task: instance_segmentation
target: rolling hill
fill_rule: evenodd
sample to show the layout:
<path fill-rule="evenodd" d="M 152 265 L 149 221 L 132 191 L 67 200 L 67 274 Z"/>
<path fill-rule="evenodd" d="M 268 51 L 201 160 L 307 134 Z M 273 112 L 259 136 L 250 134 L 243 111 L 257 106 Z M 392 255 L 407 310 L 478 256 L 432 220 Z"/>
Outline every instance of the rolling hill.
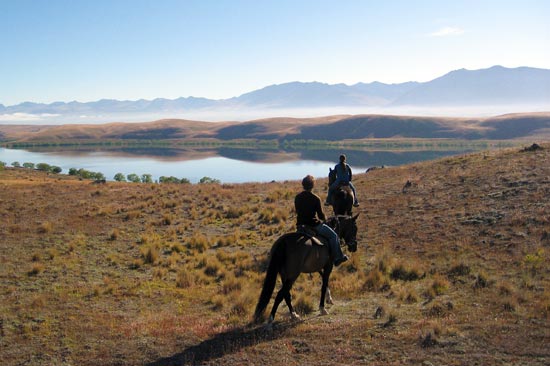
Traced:
<path fill-rule="evenodd" d="M 121 123 L 82 125 L 38 126 L 0 125 L 0 142 L 4 144 L 13 143 L 39 143 L 54 142 L 75 143 L 126 140 L 143 140 L 186 141 L 206 139 L 229 140 L 249 139 L 262 140 L 325 140 L 332 141 L 377 138 L 437 138 L 460 139 L 520 139 L 535 138 L 541 140 L 550 139 L 550 113 L 530 113 L 505 115 L 488 118 L 457 118 L 375 115 L 343 115 L 314 118 L 273 118 L 240 122 L 220 122 L 216 123 L 184 120 L 163 120 L 145 123 Z"/>

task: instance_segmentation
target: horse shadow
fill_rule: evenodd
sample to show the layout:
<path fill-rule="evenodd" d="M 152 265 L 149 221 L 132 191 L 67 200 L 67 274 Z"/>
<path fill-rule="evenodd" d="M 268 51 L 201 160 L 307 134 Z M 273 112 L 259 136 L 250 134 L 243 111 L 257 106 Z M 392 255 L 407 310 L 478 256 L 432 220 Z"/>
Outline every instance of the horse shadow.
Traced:
<path fill-rule="evenodd" d="M 179 353 L 148 363 L 147 366 L 170 366 L 197 365 L 202 363 L 220 358 L 227 354 L 235 353 L 244 348 L 279 338 L 287 330 L 296 326 L 300 322 L 292 321 L 274 323 L 272 327 L 268 327 L 265 325 L 250 325 L 233 329 L 228 331 L 217 334 L 210 338 L 196 345 L 191 346 Z"/>

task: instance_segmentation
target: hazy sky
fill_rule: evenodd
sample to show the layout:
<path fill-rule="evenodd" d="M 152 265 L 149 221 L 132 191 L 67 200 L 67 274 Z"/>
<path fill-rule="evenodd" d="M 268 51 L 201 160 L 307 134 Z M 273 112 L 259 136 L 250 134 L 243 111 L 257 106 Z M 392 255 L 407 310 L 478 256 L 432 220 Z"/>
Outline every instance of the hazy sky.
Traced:
<path fill-rule="evenodd" d="M 0 104 L 11 105 L 23 102 L 90 101 L 106 98 L 130 100 L 195 96 L 217 99 L 229 98 L 269 85 L 294 81 L 335 83 L 429 81 L 457 68 L 478 69 L 498 65 L 509 67 L 528 66 L 550 69 L 550 1 L 542 0 L 448 1 L 376 0 L 231 0 L 0 0 Z"/>

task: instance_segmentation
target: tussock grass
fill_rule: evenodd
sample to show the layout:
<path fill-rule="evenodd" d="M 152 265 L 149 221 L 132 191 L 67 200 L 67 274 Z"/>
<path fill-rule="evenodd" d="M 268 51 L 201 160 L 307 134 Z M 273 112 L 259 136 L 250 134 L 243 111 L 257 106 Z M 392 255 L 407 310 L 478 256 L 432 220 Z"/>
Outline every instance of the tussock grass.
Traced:
<path fill-rule="evenodd" d="M 529 153 L 513 150 L 480 153 L 354 174 L 354 182 L 362 198 L 359 220 L 359 247 L 348 262 L 334 269 L 329 282 L 335 305 L 327 305 L 329 316 L 319 317 L 320 275 L 301 275 L 293 289 L 293 304 L 306 320 L 292 324 L 283 301 L 271 334 L 249 324 L 261 289 L 270 247 L 278 236 L 294 229 L 293 196 L 301 190 L 299 181 L 263 184 L 156 185 L 121 182 L 100 187 L 68 177 L 58 181 L 40 172 L 7 168 L 0 174 L 0 238 L 0 334 L 3 347 L 2 360 L 7 364 L 177 364 L 321 364 L 325 362 L 347 364 L 419 364 L 427 360 L 434 364 L 542 364 L 550 355 L 547 350 L 550 309 L 548 244 L 550 149 Z M 326 194 L 323 179 L 318 179 L 317 193 Z M 406 180 L 415 183 L 403 192 Z"/>

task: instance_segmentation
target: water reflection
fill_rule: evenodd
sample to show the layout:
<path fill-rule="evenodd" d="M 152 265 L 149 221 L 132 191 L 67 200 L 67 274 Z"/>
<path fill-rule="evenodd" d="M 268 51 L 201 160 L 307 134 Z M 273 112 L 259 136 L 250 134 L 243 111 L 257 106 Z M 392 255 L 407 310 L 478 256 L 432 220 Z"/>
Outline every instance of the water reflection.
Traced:
<path fill-rule="evenodd" d="M 106 148 L 53 149 L 35 148 L 28 150 L 0 149 L 0 160 L 10 165 L 14 162 L 46 163 L 61 167 L 65 173 L 71 168 L 84 169 L 103 173 L 110 181 L 116 173 L 131 174 L 151 174 L 156 181 L 161 176 L 174 176 L 188 179 L 192 182 L 197 182 L 204 176 L 218 179 L 225 183 L 256 182 L 264 182 L 300 179 L 308 173 L 318 177 L 325 177 L 329 168 L 337 162 L 339 154 L 345 153 L 355 173 L 360 173 L 373 166 L 395 166 L 469 152 L 473 149 L 456 150 L 441 150 L 401 151 L 397 152 L 350 149 L 337 150 L 333 149 L 264 149 L 224 147 L 220 148 L 133 147 Z"/>

